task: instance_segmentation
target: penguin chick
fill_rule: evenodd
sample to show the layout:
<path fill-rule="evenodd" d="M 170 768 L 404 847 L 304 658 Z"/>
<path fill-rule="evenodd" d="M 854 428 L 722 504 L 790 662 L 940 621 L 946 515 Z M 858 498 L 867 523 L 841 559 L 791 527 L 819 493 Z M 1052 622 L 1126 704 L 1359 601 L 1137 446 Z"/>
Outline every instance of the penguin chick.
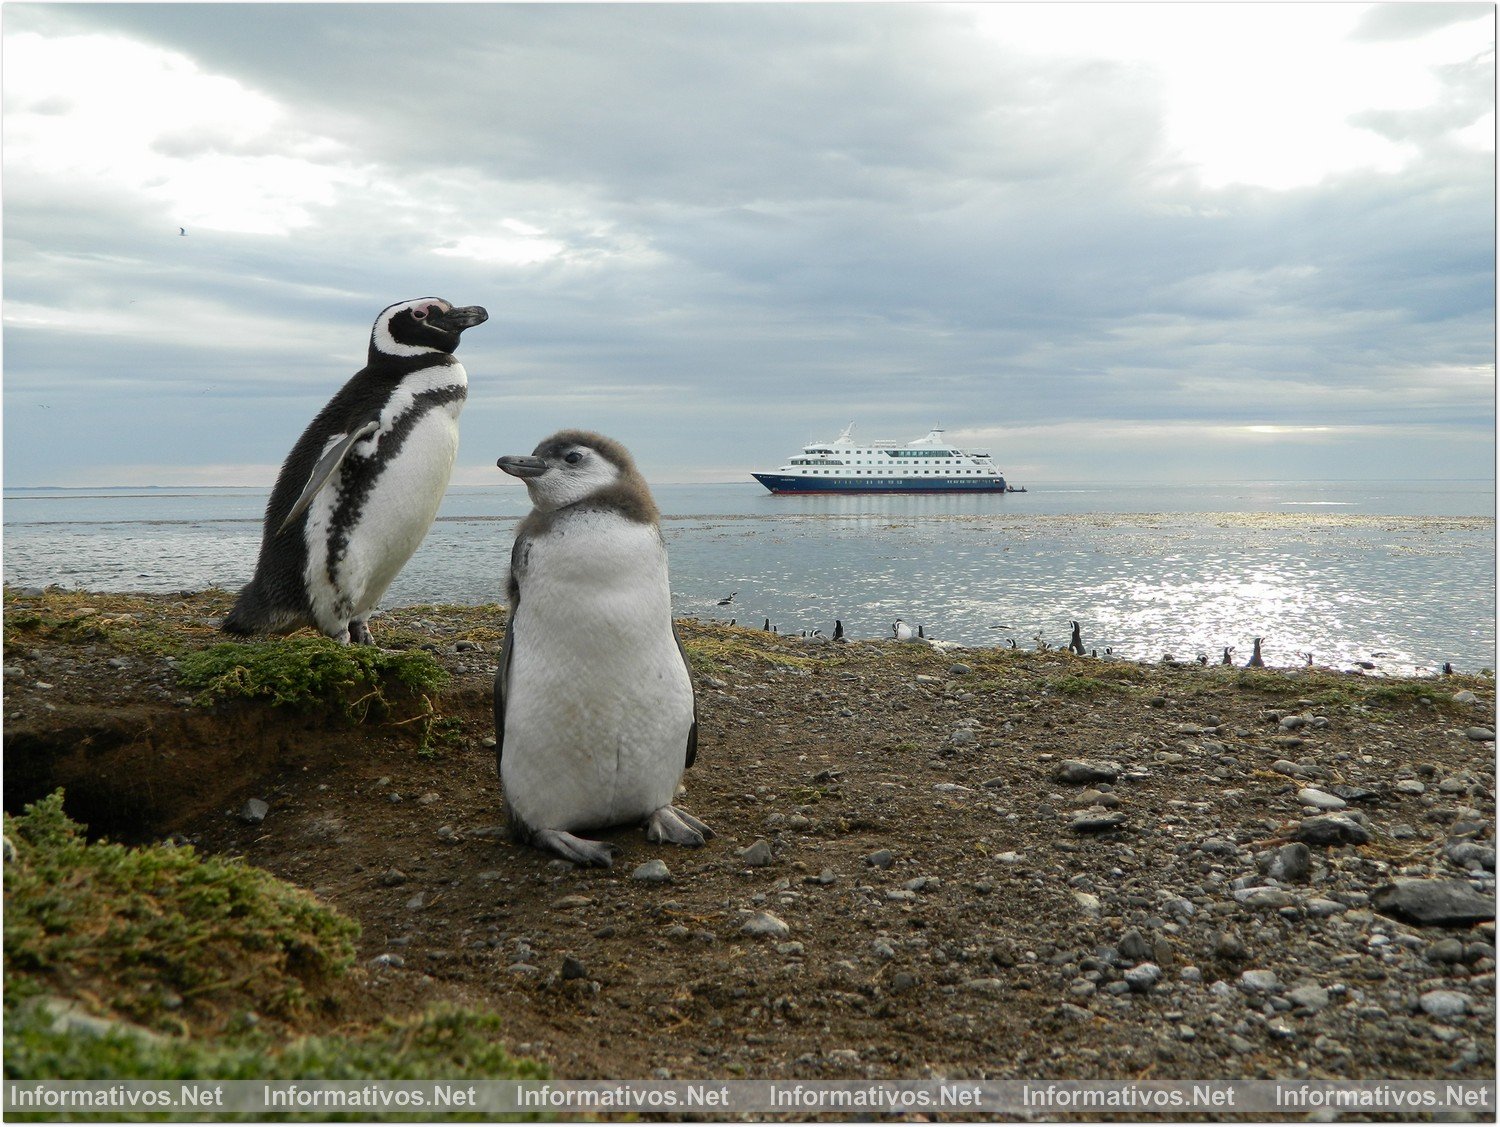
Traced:
<path fill-rule="evenodd" d="M 371 641 L 366 619 L 426 535 L 446 490 L 458 444 L 458 420 L 468 389 L 465 369 L 452 355 L 464 330 L 488 320 L 483 307 L 457 308 L 445 300 L 430 297 L 395 303 L 381 312 L 372 326 L 367 362 L 314 418 L 283 463 L 265 511 L 263 536 L 255 573 L 222 623 L 224 632 L 240 635 L 286 632 L 310 624 L 341 643 Z"/>
<path fill-rule="evenodd" d="M 574 836 L 576 831 L 645 822 L 648 840 L 700 847 L 714 833 L 707 825 L 671 804 L 683 772 L 696 758 L 697 717 L 687 661 L 672 620 L 666 549 L 651 493 L 623 445 L 586 430 L 564 430 L 543 441 L 530 456 L 502 456 L 498 467 L 525 482 L 535 508 L 519 525 L 512 551 L 508 589 L 510 616 L 495 683 L 496 755 L 511 835 L 582 865 L 610 866 L 614 846 Z"/>

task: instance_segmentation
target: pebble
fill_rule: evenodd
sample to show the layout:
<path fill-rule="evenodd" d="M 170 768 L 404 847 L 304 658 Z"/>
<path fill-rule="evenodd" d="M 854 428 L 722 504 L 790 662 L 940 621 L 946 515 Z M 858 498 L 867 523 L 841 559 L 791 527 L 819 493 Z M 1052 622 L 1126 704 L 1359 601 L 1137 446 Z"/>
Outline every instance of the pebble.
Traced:
<path fill-rule="evenodd" d="M 1295 903 L 1295 898 L 1290 894 L 1280 889 L 1257 887 L 1253 888 L 1235 890 L 1233 894 L 1235 900 L 1251 909 L 1279 909 L 1288 907 Z"/>
<path fill-rule="evenodd" d="M 1266 969 L 1250 969 L 1241 973 L 1239 980 L 1241 989 L 1249 993 L 1269 993 L 1278 991 L 1280 984 L 1274 971 Z"/>
<path fill-rule="evenodd" d="M 999 995 L 1006 993 L 1005 982 L 999 978 L 987 977 L 982 977 L 965 980 L 962 984 L 963 988 L 973 992 Z"/>
<path fill-rule="evenodd" d="M 1122 976 L 1124 981 L 1132 992 L 1143 993 L 1149 992 L 1160 979 L 1163 973 L 1157 963 L 1145 962 L 1125 971 Z"/>
<path fill-rule="evenodd" d="M 1086 812 L 1075 817 L 1070 821 L 1068 828 L 1075 833 L 1094 833 L 1103 832 L 1117 828 L 1125 823 L 1127 816 L 1123 811 L 1116 810 L 1098 814 Z"/>
<path fill-rule="evenodd" d="M 1342 810 L 1347 808 L 1347 802 L 1343 799 L 1315 788 L 1303 788 L 1297 792 L 1297 799 L 1299 803 L 1327 812 Z"/>
<path fill-rule="evenodd" d="M 589 896 L 578 894 L 564 895 L 552 903 L 552 907 L 557 910 L 570 910 L 585 907 L 593 903 L 593 899 Z"/>
<path fill-rule="evenodd" d="M 1464 944 L 1457 938 L 1446 938 L 1435 943 L 1428 947 L 1424 953 L 1425 957 L 1429 962 L 1438 963 L 1461 963 L 1464 959 Z"/>
<path fill-rule="evenodd" d="M 1399 879 L 1375 892 L 1371 901 L 1377 911 L 1424 926 L 1465 926 L 1495 919 L 1495 905 L 1493 897 L 1480 896 L 1466 881 L 1450 879 Z"/>
<path fill-rule="evenodd" d="M 665 862 L 659 859 L 651 859 L 638 866 L 631 874 L 632 880 L 648 883 L 664 883 L 671 880 L 671 873 Z"/>
<path fill-rule="evenodd" d="M 772 864 L 772 852 L 770 844 L 764 839 L 757 839 L 753 844 L 740 851 L 738 855 L 741 863 L 750 867 L 763 867 Z"/>
<path fill-rule="evenodd" d="M 1323 814 L 1302 819 L 1293 835 L 1296 840 L 1317 845 L 1365 844 L 1371 840 L 1371 834 L 1366 828 L 1351 816 L 1342 814 Z"/>
<path fill-rule="evenodd" d="M 971 789 L 963 785 L 950 782 L 943 782 L 932 785 L 934 790 L 943 793 L 954 793 L 967 792 Z"/>
<path fill-rule="evenodd" d="M 1308 880 L 1311 874 L 1311 853 L 1307 846 L 1299 841 L 1283 846 L 1274 853 L 1267 868 L 1268 875 L 1277 880 L 1298 883 Z"/>
<path fill-rule="evenodd" d="M 1438 989 L 1423 993 L 1419 999 L 1419 1005 L 1422 1011 L 1430 1016 L 1441 1018 L 1448 1018 L 1461 1016 L 1469 1010 L 1469 1002 L 1465 995 L 1456 991 Z"/>
<path fill-rule="evenodd" d="M 1118 768 L 1086 761 L 1069 759 L 1061 762 L 1051 776 L 1054 781 L 1069 784 L 1115 783 L 1120 775 Z"/>
<path fill-rule="evenodd" d="M 1410 779 L 1403 779 L 1395 782 L 1392 789 L 1396 792 L 1404 795 L 1419 796 L 1426 792 L 1426 785 L 1418 780 Z"/>
<path fill-rule="evenodd" d="M 872 954 L 876 957 L 882 960 L 889 960 L 895 958 L 896 952 L 889 940 L 882 938 L 877 938 L 871 945 Z"/>
<path fill-rule="evenodd" d="M 767 912 L 762 911 L 753 913 L 745 919 L 740 928 L 743 934 L 759 937 L 783 938 L 790 934 L 790 928 L 784 921 Z"/>
<path fill-rule="evenodd" d="M 1122 936 L 1117 945 L 1117 949 L 1120 957 L 1133 963 L 1139 963 L 1148 960 L 1152 955 L 1152 948 L 1138 929 L 1131 929 Z"/>
<path fill-rule="evenodd" d="M 890 849 L 881 849 L 868 854 L 864 859 L 865 863 L 875 868 L 884 870 L 890 868 L 894 861 L 894 855 Z"/>
<path fill-rule="evenodd" d="M 1489 741 L 1493 741 L 1497 738 L 1493 729 L 1475 726 L 1467 729 L 1465 734 L 1470 740 L 1478 742 Z"/>
<path fill-rule="evenodd" d="M 405 958 L 399 954 L 389 953 L 382 953 L 369 960 L 369 965 L 379 968 L 389 967 L 399 969 L 405 965 Z"/>
<path fill-rule="evenodd" d="M 564 980 L 573 980 L 587 978 L 587 972 L 584 963 L 573 955 L 565 955 L 562 961 L 561 976 Z"/>
<path fill-rule="evenodd" d="M 957 729 L 950 733 L 949 742 L 953 747 L 970 747 L 976 745 L 978 741 L 976 733 L 971 729 Z"/>
<path fill-rule="evenodd" d="M 393 887 L 405 883 L 408 878 L 407 874 L 397 868 L 392 867 L 381 874 L 379 879 L 381 884 L 387 887 Z"/>
<path fill-rule="evenodd" d="M 1444 848 L 1444 856 L 1460 868 L 1466 870 L 1479 869 L 1494 872 L 1496 865 L 1496 852 L 1494 847 L 1468 841 L 1452 841 Z"/>
<path fill-rule="evenodd" d="M 960 676 L 968 674 L 972 672 L 971 667 L 964 663 L 955 663 L 948 668 L 951 675 Z"/>
<path fill-rule="evenodd" d="M 255 825 L 262 823 L 269 812 L 269 805 L 264 800 L 257 798 L 252 798 L 245 803 L 239 814 L 239 819 L 246 824 Z"/>
<path fill-rule="evenodd" d="M 1466 705 L 1477 703 L 1477 697 L 1471 690 L 1462 690 L 1454 694 L 1453 699 L 1455 703 Z"/>
<path fill-rule="evenodd" d="M 436 792 L 426 792 L 419 796 L 415 801 L 420 805 L 430 805 L 440 801 L 440 795 Z"/>
<path fill-rule="evenodd" d="M 1329 991 L 1315 984 L 1311 984 L 1298 987 L 1288 992 L 1286 997 L 1295 1007 L 1315 1012 L 1321 1011 L 1328 1005 L 1330 998 Z"/>

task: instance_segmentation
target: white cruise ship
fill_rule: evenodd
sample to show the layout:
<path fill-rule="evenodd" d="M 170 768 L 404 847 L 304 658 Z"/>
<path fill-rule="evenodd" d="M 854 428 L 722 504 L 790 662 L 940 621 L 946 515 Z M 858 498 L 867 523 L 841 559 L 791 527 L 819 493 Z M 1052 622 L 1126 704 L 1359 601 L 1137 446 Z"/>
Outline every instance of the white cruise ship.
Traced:
<path fill-rule="evenodd" d="M 961 451 L 945 441 L 942 428 L 933 428 L 925 437 L 910 441 L 855 441 L 851 422 L 834 441 L 811 443 L 775 472 L 756 472 L 751 475 L 773 493 L 902 493 L 1007 492 L 1007 483 L 988 453 Z"/>

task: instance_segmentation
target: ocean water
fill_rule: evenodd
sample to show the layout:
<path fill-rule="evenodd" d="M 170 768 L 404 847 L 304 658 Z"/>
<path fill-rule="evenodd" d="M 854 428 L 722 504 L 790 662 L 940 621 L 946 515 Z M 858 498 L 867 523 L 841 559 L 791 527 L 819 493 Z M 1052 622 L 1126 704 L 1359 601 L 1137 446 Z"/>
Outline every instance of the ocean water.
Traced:
<path fill-rule="evenodd" d="M 1058 483 L 1008 495 L 773 497 L 756 484 L 655 485 L 669 551 L 675 613 L 757 626 L 768 619 L 782 632 L 831 631 L 837 618 L 853 638 L 887 636 L 896 617 L 924 627 L 927 636 L 970 645 L 1066 645 L 1072 620 L 1080 621 L 1086 646 L 1136 660 L 1219 658 L 1227 646 L 1242 663 L 1259 635 L 1268 664 L 1348 666 L 1367 661 L 1384 673 L 1436 672 L 1446 662 L 1467 671 L 1495 667 L 1495 494 L 1491 481 L 1387 482 L 1360 481 L 1177 485 Z M 157 592 L 241 585 L 249 576 L 258 549 L 265 490 L 224 488 L 5 489 L 3 571 L 9 585 Z M 502 602 L 513 526 L 530 507 L 522 487 L 451 490 L 428 538 L 389 591 L 383 605 Z"/>

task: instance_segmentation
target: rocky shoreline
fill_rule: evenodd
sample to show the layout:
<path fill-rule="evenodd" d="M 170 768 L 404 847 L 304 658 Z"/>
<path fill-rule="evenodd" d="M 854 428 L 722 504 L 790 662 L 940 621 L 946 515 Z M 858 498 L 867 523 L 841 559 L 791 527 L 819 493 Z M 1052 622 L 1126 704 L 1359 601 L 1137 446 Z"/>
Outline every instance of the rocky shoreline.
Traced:
<path fill-rule="evenodd" d="M 490 747 L 489 682 L 504 620 L 499 608 L 415 607 L 375 620 L 381 646 L 430 653 L 449 675 L 433 699 L 444 740 L 420 750 L 400 717 L 352 726 L 327 711 L 290 711 L 259 702 L 207 707 L 177 682 L 183 655 L 214 645 L 224 592 L 158 596 L 6 592 L 6 810 L 63 785 L 72 814 L 124 841 L 177 836 L 208 852 L 236 855 L 307 888 L 363 926 L 350 991 L 392 1014 L 449 1000 L 498 1014 L 508 1046 L 574 1078 L 1340 1078 L 1494 1078 L 1494 682 L 1489 675 L 1402 681 L 1312 669 L 1267 670 L 1106 662 L 1061 651 L 938 650 L 916 642 L 827 643 L 683 620 L 700 706 L 700 762 L 686 777 L 683 804 L 720 834 L 700 852 L 648 845 L 639 829 L 615 831 L 616 868 L 584 872 L 504 839 Z"/>

